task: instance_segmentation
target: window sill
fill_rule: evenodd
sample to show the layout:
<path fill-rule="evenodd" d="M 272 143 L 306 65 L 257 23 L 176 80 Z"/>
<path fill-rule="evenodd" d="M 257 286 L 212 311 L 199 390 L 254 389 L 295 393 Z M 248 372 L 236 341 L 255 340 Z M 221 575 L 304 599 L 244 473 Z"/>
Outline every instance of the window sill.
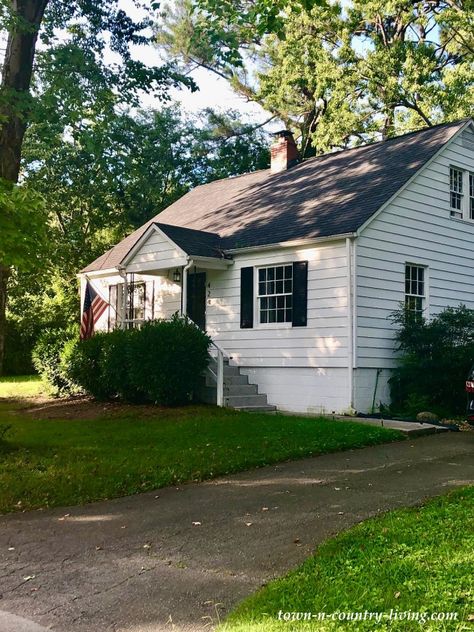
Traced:
<path fill-rule="evenodd" d="M 457 217 L 450 216 L 450 218 L 451 220 L 465 224 L 467 224 L 474 225 L 474 219 L 459 218 Z"/>
<path fill-rule="evenodd" d="M 292 328 L 292 324 L 291 322 L 269 323 L 261 323 L 257 322 L 255 329 L 288 329 Z"/>

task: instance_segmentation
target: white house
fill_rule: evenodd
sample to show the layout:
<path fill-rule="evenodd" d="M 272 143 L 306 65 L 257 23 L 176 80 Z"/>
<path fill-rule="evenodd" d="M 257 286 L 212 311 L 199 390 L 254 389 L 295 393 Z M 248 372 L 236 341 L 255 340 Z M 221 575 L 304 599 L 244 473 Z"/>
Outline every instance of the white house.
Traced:
<path fill-rule="evenodd" d="M 390 314 L 404 302 L 409 308 L 431 316 L 446 307 L 463 303 L 474 309 L 474 127 L 470 119 L 433 127 L 385 141 L 298 162 L 293 138 L 283 131 L 272 148 L 272 168 L 197 187 L 81 271 L 83 289 L 86 278 L 111 305 L 97 325 L 103 330 L 139 323 L 146 319 L 167 318 L 177 311 L 185 313 L 206 330 L 229 357 L 225 404 L 246 407 L 268 403 L 282 410 L 315 413 L 368 411 L 389 400 L 388 379 L 396 361 Z M 244 394 L 254 395 L 246 402 Z"/>

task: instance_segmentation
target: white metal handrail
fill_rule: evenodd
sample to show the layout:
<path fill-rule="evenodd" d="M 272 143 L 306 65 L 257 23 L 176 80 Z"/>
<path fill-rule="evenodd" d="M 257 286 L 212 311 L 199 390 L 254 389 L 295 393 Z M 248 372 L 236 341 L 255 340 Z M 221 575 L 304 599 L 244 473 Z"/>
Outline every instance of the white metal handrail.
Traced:
<path fill-rule="evenodd" d="M 210 351 L 209 351 L 211 358 L 215 359 L 216 363 L 216 370 L 215 372 L 211 366 L 208 366 L 208 371 L 212 378 L 216 382 L 217 396 L 216 400 L 217 406 L 222 407 L 224 406 L 224 358 L 230 359 L 227 353 L 218 343 L 211 339 Z M 188 316 L 185 317 L 196 327 L 201 330 L 201 328 Z"/>

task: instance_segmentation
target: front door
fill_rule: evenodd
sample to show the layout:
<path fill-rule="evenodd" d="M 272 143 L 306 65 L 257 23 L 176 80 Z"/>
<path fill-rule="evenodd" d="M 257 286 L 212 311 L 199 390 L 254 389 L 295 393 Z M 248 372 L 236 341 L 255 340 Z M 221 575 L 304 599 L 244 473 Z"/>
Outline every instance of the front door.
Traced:
<path fill-rule="evenodd" d="M 204 331 L 206 327 L 206 272 L 200 273 L 188 273 L 187 302 L 186 311 L 187 309 L 187 315 Z"/>

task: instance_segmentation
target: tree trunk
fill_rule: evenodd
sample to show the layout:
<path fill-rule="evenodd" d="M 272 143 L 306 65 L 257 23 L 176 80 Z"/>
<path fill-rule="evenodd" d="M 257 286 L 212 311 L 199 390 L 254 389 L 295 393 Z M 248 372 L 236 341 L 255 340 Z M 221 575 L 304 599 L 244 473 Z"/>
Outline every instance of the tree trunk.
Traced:
<path fill-rule="evenodd" d="M 29 93 L 38 33 L 48 0 L 11 0 L 12 21 L 13 25 L 9 31 L 0 87 L 0 177 L 15 184 L 19 176 L 22 145 L 29 114 Z M 0 374 L 2 373 L 5 337 L 7 285 L 10 270 L 0 262 Z"/>

